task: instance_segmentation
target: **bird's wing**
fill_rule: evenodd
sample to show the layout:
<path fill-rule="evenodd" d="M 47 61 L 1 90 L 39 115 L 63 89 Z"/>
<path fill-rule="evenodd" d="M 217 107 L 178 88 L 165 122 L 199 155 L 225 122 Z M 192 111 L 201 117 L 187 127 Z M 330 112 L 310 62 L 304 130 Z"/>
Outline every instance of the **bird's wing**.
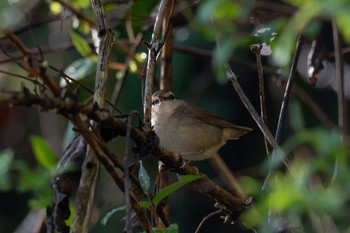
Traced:
<path fill-rule="evenodd" d="M 245 131 L 247 132 L 252 130 L 251 128 L 235 125 L 228 122 L 222 118 L 202 109 L 195 105 L 184 101 L 183 105 L 181 105 L 175 110 L 173 114 L 183 115 L 188 116 L 197 121 L 204 124 L 207 124 L 221 128 L 233 128 L 239 130 Z"/>

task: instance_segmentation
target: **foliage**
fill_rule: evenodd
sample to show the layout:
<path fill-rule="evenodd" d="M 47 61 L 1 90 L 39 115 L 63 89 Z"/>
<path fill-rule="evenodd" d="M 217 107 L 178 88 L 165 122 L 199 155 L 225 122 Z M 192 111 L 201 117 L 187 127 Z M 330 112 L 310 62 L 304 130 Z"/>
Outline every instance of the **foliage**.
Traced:
<path fill-rule="evenodd" d="M 259 8 L 259 1 L 204 0 L 200 1 L 175 1 L 173 22 L 174 44 L 172 60 L 172 84 L 177 93 L 202 104 L 208 109 L 218 109 L 228 116 L 251 123 L 251 127 L 255 126 L 240 102 L 229 102 L 236 97 L 227 97 L 225 65 L 231 63 L 233 71 L 239 70 L 239 81 L 246 86 L 245 91 L 257 107 L 258 92 L 256 87 L 257 79 L 254 54 L 250 50 L 250 45 L 266 43 L 271 47 L 272 55 L 263 59 L 264 69 L 269 68 L 270 72 L 265 72 L 269 127 L 273 129 L 282 96 L 284 82 L 288 76 L 297 36 L 301 34 L 311 41 L 325 34 L 322 30 L 328 30 L 329 37 L 325 38 L 328 47 L 322 58 L 333 62 L 335 53 L 331 33 L 332 25 L 336 24 L 345 45 L 350 44 L 350 2 L 346 0 L 329 1 L 325 0 L 290 0 L 274 2 Z M 271 159 L 263 159 L 265 152 L 261 135 L 242 140 L 242 150 L 233 149 L 234 159 L 224 156 L 232 161 L 231 168 L 243 171 L 250 171 L 238 180 L 246 194 L 254 199 L 254 205 L 241 215 L 238 221 L 261 232 L 271 232 L 283 224 L 302 232 L 322 232 L 326 229 L 347 233 L 350 228 L 349 222 L 350 186 L 348 181 L 350 176 L 348 138 L 343 132 L 321 125 L 304 98 L 292 98 L 289 109 L 289 122 L 285 122 L 285 135 L 280 148 L 271 155 Z M 73 99 L 83 106 L 90 104 L 94 82 L 91 77 L 96 73 L 98 44 L 99 40 L 96 30 L 92 25 L 55 1 L 38 1 L 38 7 L 33 7 L 28 0 L 20 1 L 0 1 L 1 69 L 1 86 L 0 100 L 5 99 L 14 91 L 35 93 L 44 98 L 53 96 L 41 78 L 28 75 L 30 69 L 37 71 L 35 76 L 40 76 L 44 69 L 53 82 L 60 82 L 60 92 L 55 97 L 67 100 Z M 105 97 L 124 112 L 142 108 L 141 92 L 145 70 L 147 48 L 142 43 L 150 40 L 159 1 L 109 1 L 103 5 L 116 38 L 109 59 L 109 78 Z M 59 158 L 49 146 L 50 138 L 29 135 L 37 133 L 38 121 L 31 119 L 11 124 L 11 120 L 17 121 L 15 115 L 8 122 L 15 132 L 19 124 L 27 134 L 22 137 L 29 138 L 31 149 L 24 142 L 19 147 L 16 143 L 5 145 L 0 154 L 0 191 L 6 194 L 14 191 L 30 195 L 29 208 L 42 208 L 50 204 L 51 194 L 50 182 Z M 138 177 L 145 198 L 138 204 L 153 214 L 161 202 L 169 196 L 176 197 L 176 208 L 183 210 L 174 214 L 174 223 L 166 229 L 154 229 L 155 232 L 178 232 L 183 218 L 189 218 L 192 226 L 182 228 L 190 231 L 207 213 L 197 213 L 203 210 L 207 211 L 202 202 L 195 208 L 188 207 L 198 199 L 191 193 L 183 199 L 178 189 L 200 178 L 199 176 L 181 176 L 179 180 L 155 194 L 149 194 L 156 166 L 145 159 L 140 161 Z M 326 109 L 331 121 L 335 121 L 339 104 L 332 94 L 323 89 L 313 88 L 297 77 L 297 81 L 320 109 Z M 95 22 L 89 0 L 65 1 L 83 15 Z M 109 232 L 108 226 L 116 223 L 105 224 L 112 215 L 126 210 L 122 199 L 113 194 L 113 200 L 118 207 L 109 212 L 101 221 L 104 226 L 104 232 Z M 26 55 L 19 49 L 5 35 L 6 30 L 14 32 L 28 50 Z M 59 42 L 70 45 L 60 50 L 50 44 L 57 30 L 62 37 L 68 37 Z M 109 142 L 109 148 L 118 155 L 123 155 L 121 143 L 118 138 Z M 251 16 L 266 10 L 271 14 L 251 23 Z M 193 49 L 191 56 L 185 57 L 181 51 L 182 47 Z M 290 158 L 290 169 L 283 169 L 282 159 Z M 200 162 L 200 171 L 211 173 L 205 162 Z M 90 119 L 84 113 L 79 115 L 87 123 Z M 1 136 L 8 133 L 0 123 Z M 268 29 L 266 34 L 256 33 L 262 28 Z M 75 82 L 71 82 L 61 74 L 61 70 Z M 137 39 L 140 34 L 143 38 L 138 46 Z M 207 77 L 212 73 L 216 83 Z M 54 138 L 62 138 L 61 132 L 57 133 Z M 105 198 L 107 191 L 97 194 Z M 37 20 L 27 24 L 29 17 Z M 42 11 L 45 17 L 35 17 Z M 162 76 L 162 72 L 156 72 L 156 77 Z M 53 22 L 50 16 L 58 17 Z M 43 64 L 50 64 L 55 70 Z M 25 123 L 34 127 L 24 127 Z M 103 186 L 101 190 L 111 190 Z M 260 132 L 256 126 L 254 131 Z M 46 111 L 45 105 L 41 110 Z"/>

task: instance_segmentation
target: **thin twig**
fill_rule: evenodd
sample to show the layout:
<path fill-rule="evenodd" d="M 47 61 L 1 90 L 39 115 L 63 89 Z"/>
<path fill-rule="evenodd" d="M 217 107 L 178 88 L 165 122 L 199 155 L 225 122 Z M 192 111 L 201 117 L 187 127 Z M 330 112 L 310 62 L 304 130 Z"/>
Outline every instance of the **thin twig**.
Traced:
<path fill-rule="evenodd" d="M 252 49 L 253 51 L 256 55 L 257 68 L 258 72 L 259 86 L 260 107 L 260 115 L 264 123 L 267 125 L 267 119 L 266 106 L 265 87 L 264 81 L 263 68 L 261 58 L 261 53 L 262 45 L 258 44 L 259 45 L 255 45 Z M 267 155 L 268 156 L 269 156 L 272 150 L 270 145 L 266 139 L 265 137 L 264 139 L 265 147 Z"/>
<path fill-rule="evenodd" d="M 285 118 L 288 108 L 289 100 L 291 93 L 294 79 L 296 71 L 297 66 L 297 62 L 298 62 L 301 50 L 303 43 L 303 36 L 299 34 L 296 45 L 296 50 L 293 59 L 288 79 L 286 86 L 280 111 L 277 126 L 275 137 L 276 142 L 279 144 L 281 138 L 284 122 L 285 124 Z"/>
<path fill-rule="evenodd" d="M 211 58 L 213 57 L 213 52 L 211 51 L 199 48 L 184 46 L 178 45 L 174 45 L 173 50 L 176 52 L 181 52 L 189 54 L 194 55 Z M 257 65 L 251 62 L 246 61 L 232 57 L 232 58 L 229 59 L 229 63 L 232 64 L 240 65 L 241 66 L 246 67 L 252 70 L 256 70 L 257 69 Z M 263 67 L 263 68 L 266 74 L 275 75 L 280 76 L 281 74 L 278 69 L 266 66 Z"/>
<path fill-rule="evenodd" d="M 262 132 L 264 136 L 268 141 L 269 142 L 273 149 L 277 151 L 279 149 L 279 145 L 278 145 L 270 131 L 254 108 L 254 107 L 251 103 L 238 82 L 237 77 L 228 65 L 226 65 L 227 75 L 228 80 L 230 80 L 238 95 L 243 103 Z M 286 160 L 282 159 L 283 164 L 284 164 L 290 172 L 290 168 L 288 163 Z"/>
<path fill-rule="evenodd" d="M 15 35 L 11 30 L 5 29 L 3 32 L 16 47 L 20 50 L 23 55 L 25 61 L 28 65 L 30 69 L 33 68 L 37 68 L 33 66 L 33 61 L 32 56 L 27 48 L 19 37 Z M 60 89 L 58 85 L 46 74 L 46 67 L 42 66 L 42 64 L 39 64 L 39 74 L 38 74 L 43 81 L 48 87 L 54 96 L 59 96 L 60 94 Z"/>
<path fill-rule="evenodd" d="M 198 226 L 195 232 L 195 233 L 199 233 L 200 231 L 200 230 L 206 221 L 213 217 L 222 213 L 222 212 L 221 208 L 220 210 L 218 210 L 209 214 L 202 219 L 202 220 Z"/>
<path fill-rule="evenodd" d="M 226 65 L 226 69 L 227 71 L 226 75 L 229 81 L 231 81 L 231 82 L 242 102 L 245 106 L 260 129 L 273 148 L 278 149 L 279 147 L 271 133 L 259 115 L 256 111 L 246 95 L 245 94 L 242 88 L 238 82 L 237 77 L 233 72 L 229 66 L 230 65 Z"/>
<path fill-rule="evenodd" d="M 37 79 L 30 78 L 17 74 L 9 72 L 4 70 L 0 70 L 0 74 L 1 73 L 11 76 L 17 77 L 25 80 L 28 81 L 32 82 L 36 85 L 38 85 L 42 87 L 46 87 L 41 83 L 36 80 Z"/>
<path fill-rule="evenodd" d="M 119 79 L 118 79 L 114 88 L 113 93 L 111 99 L 111 103 L 113 103 L 116 105 L 120 95 L 121 89 L 123 85 L 124 81 L 127 76 L 129 72 L 129 66 L 131 59 L 134 59 L 134 61 L 137 61 L 134 56 L 131 58 L 130 59 L 128 55 L 124 64 L 128 67 L 123 74 L 123 76 Z M 136 50 L 139 46 L 141 42 L 144 35 L 144 33 L 143 32 L 139 32 L 136 37 L 133 41 L 131 41 L 132 46 L 130 50 L 130 52 L 135 52 Z"/>
<path fill-rule="evenodd" d="M 62 5 L 62 6 L 70 11 L 80 19 L 87 22 L 91 25 L 95 25 L 96 27 L 96 23 L 90 18 L 87 15 L 83 14 L 81 10 L 74 7 L 67 1 L 63 0 L 53 0 L 51 1 L 57 2 Z"/>

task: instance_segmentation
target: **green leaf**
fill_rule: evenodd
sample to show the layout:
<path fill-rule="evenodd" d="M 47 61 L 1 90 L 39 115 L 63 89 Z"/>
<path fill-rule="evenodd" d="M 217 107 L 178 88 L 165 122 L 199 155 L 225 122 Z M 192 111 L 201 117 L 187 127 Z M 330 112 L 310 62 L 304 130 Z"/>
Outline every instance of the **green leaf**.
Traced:
<path fill-rule="evenodd" d="M 173 184 L 168 186 L 162 190 L 153 198 L 153 202 L 155 206 L 157 206 L 161 200 L 172 194 L 174 192 L 181 187 L 189 183 L 201 178 L 201 176 L 197 175 L 186 175 L 180 177 L 179 181 Z"/>
<path fill-rule="evenodd" d="M 125 205 L 123 206 L 121 206 L 117 208 L 113 209 L 107 213 L 106 214 L 101 220 L 101 224 L 105 226 L 110 217 L 116 213 L 116 212 L 123 211 L 127 208 L 126 207 Z"/>
<path fill-rule="evenodd" d="M 142 201 L 138 202 L 139 205 L 144 208 L 150 209 L 151 207 L 151 203 L 148 201 Z"/>
<path fill-rule="evenodd" d="M 31 136 L 31 138 L 30 138 L 33 151 L 36 159 L 41 166 L 47 169 L 51 169 L 56 166 L 58 160 L 57 157 L 53 151 L 47 143 L 42 137 L 38 136 Z"/>
<path fill-rule="evenodd" d="M 65 69 L 64 73 L 71 78 L 78 81 L 78 80 L 82 79 L 95 72 L 96 70 L 96 65 L 92 60 L 91 58 L 84 58 L 75 61 L 71 64 Z M 66 85 L 66 81 L 64 79 L 62 82 L 61 80 L 60 86 L 63 87 Z"/>
<path fill-rule="evenodd" d="M 86 41 L 81 35 L 76 32 L 72 30 L 70 32 L 70 36 L 74 45 L 79 53 L 84 57 L 86 57 L 92 54 L 92 51 L 89 45 Z"/>
<path fill-rule="evenodd" d="M 65 222 L 67 226 L 72 226 L 73 217 L 75 214 L 75 207 L 73 203 L 70 203 L 69 205 L 70 215 L 69 217 Z"/>
<path fill-rule="evenodd" d="M 0 152 L 0 190 L 3 191 L 8 191 L 10 188 L 10 184 L 9 175 L 10 165 L 11 165 L 13 161 L 14 153 L 12 150 L 8 149 L 5 150 Z"/>
<path fill-rule="evenodd" d="M 153 228 L 154 233 L 178 233 L 179 231 L 178 225 L 176 224 L 172 224 L 167 228 L 163 229 L 157 228 Z M 145 233 L 145 231 L 141 232 L 144 233 Z"/>
<path fill-rule="evenodd" d="M 176 224 L 171 224 L 168 228 L 162 229 L 154 228 L 153 231 L 154 229 L 154 233 L 177 233 L 179 232 L 178 225 Z"/>
<path fill-rule="evenodd" d="M 150 185 L 150 178 L 142 163 L 142 160 L 139 161 L 140 166 L 138 176 L 140 184 L 145 194 L 148 194 L 148 192 Z"/>

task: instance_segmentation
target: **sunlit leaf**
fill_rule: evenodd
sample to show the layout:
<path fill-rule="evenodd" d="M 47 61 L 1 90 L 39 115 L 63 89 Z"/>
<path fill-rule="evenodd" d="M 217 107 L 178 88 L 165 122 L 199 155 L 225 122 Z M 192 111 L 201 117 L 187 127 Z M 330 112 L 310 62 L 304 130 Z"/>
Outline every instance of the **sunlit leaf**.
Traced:
<path fill-rule="evenodd" d="M 38 136 L 31 136 L 30 140 L 32 146 L 33 152 L 38 163 L 43 167 L 47 169 L 51 169 L 56 166 L 58 160 L 57 157 L 53 151 L 47 143 L 42 137 Z"/>
<path fill-rule="evenodd" d="M 187 184 L 201 178 L 201 176 L 197 175 L 186 175 L 180 177 L 179 181 L 166 187 L 159 192 L 153 199 L 153 203 L 156 207 L 159 203 L 159 202 L 170 195 L 178 189 Z"/>
<path fill-rule="evenodd" d="M 92 60 L 91 58 L 83 58 L 75 61 L 66 68 L 64 72 L 67 75 L 71 78 L 77 81 L 82 79 L 90 75 L 96 71 L 96 65 Z M 63 87 L 66 85 L 66 81 L 64 80 L 60 82 L 61 87 Z"/>
<path fill-rule="evenodd" d="M 77 8 L 86 8 L 90 6 L 90 1 L 88 0 L 71 0 L 70 2 L 72 5 L 73 6 Z"/>
<path fill-rule="evenodd" d="M 145 194 L 148 194 L 149 189 L 150 185 L 150 178 L 142 163 L 142 160 L 140 160 L 139 164 L 140 164 L 138 176 L 140 184 Z"/>
<path fill-rule="evenodd" d="M 61 3 L 60 5 L 58 2 L 51 1 L 53 2 L 50 2 L 49 6 L 50 10 L 53 14 L 60 14 L 62 9 Z"/>
<path fill-rule="evenodd" d="M 345 8 L 347 9 L 343 9 L 339 10 L 335 16 L 337 24 L 339 28 L 342 33 L 342 34 L 348 43 L 350 43 L 350 27 L 349 29 L 350 20 L 349 9 Z"/>
<path fill-rule="evenodd" d="M 92 51 L 89 45 L 83 37 L 78 33 L 73 30 L 70 31 L 70 36 L 75 47 L 80 54 L 84 57 L 88 56 L 92 54 Z"/>

